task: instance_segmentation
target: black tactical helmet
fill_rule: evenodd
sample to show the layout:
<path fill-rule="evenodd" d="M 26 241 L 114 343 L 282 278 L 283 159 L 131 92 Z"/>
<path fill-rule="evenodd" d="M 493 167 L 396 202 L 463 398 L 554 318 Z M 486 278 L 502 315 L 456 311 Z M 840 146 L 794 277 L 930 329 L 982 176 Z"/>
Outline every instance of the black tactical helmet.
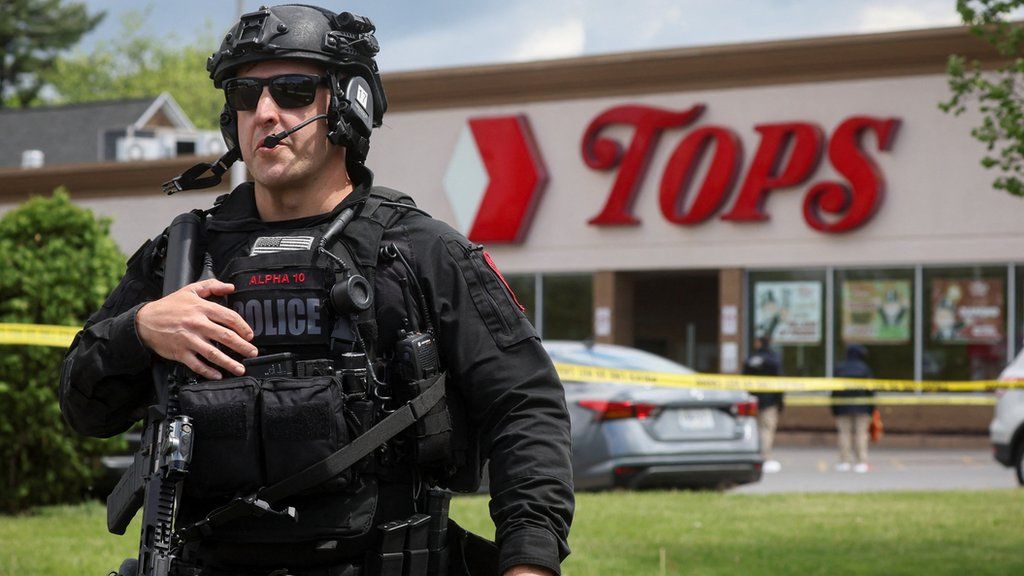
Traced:
<path fill-rule="evenodd" d="M 373 34 L 375 27 L 369 19 L 347 12 L 337 14 L 322 8 L 298 4 L 259 8 L 261 9 L 243 15 L 238 23 L 227 32 L 219 49 L 208 59 L 207 68 L 216 88 L 221 88 L 223 81 L 234 76 L 241 66 L 272 60 L 303 60 L 321 64 L 329 72 L 332 95 L 328 121 L 331 142 L 348 147 L 350 160 L 362 161 L 368 152 L 369 138 L 372 127 L 380 126 L 387 104 L 374 56 L 379 52 L 379 45 Z M 237 146 L 236 112 L 226 105 L 221 119 L 222 131 L 229 150 Z"/>

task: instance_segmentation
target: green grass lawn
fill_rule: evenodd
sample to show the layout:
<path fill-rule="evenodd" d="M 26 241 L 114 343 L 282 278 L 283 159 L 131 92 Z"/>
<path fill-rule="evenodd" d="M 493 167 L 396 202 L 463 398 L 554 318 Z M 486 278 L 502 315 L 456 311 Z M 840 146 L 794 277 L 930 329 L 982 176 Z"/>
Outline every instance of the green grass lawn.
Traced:
<path fill-rule="evenodd" d="M 564 565 L 564 575 L 753 574 L 973 574 L 1024 574 L 1024 490 L 994 490 L 973 492 L 909 492 L 905 493 L 748 495 L 695 492 L 622 492 L 579 495 L 571 542 L 573 553 Z M 136 553 L 138 528 L 136 523 L 123 538 L 105 532 L 105 509 L 97 503 L 83 505 L 45 508 L 21 517 L 0 516 L 0 576 L 104 575 L 126 557 Z M 485 497 L 462 497 L 453 502 L 453 516 L 466 527 L 486 536 L 493 535 Z"/>

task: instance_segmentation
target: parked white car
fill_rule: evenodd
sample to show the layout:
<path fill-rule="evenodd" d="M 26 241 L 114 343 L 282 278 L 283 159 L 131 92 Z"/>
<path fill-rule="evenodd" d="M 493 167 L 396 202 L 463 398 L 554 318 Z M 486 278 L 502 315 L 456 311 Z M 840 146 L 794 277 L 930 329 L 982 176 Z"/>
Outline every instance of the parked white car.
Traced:
<path fill-rule="evenodd" d="M 989 428 L 995 459 L 1007 467 L 1014 467 L 1019 485 L 1024 486 L 1024 389 L 1013 388 L 999 391 L 1000 397 L 996 405 L 994 416 Z M 1024 382 L 1024 351 L 999 375 L 999 380 L 1005 382 Z"/>

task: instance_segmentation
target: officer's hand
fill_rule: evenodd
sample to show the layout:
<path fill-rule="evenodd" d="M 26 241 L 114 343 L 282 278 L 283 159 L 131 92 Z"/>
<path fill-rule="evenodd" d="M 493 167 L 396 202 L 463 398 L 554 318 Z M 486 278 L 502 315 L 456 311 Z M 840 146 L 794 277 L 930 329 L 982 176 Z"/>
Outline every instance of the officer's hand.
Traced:
<path fill-rule="evenodd" d="M 244 367 L 217 348 L 212 342 L 219 342 L 245 357 L 258 356 L 258 350 L 249 342 L 253 337 L 253 331 L 238 313 L 224 306 L 205 299 L 210 297 L 227 295 L 234 291 L 234 286 L 215 279 L 210 279 L 190 284 L 167 296 L 143 305 L 138 311 L 136 318 L 136 330 L 143 344 L 163 358 L 182 363 L 200 376 L 210 379 L 221 379 L 220 373 L 205 363 L 200 358 L 238 375 L 244 374 Z"/>

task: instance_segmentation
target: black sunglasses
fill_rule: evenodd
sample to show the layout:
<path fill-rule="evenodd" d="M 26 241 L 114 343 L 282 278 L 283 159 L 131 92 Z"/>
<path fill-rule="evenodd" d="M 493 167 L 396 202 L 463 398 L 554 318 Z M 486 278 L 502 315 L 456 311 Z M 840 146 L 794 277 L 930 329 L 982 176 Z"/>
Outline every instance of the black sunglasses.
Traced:
<path fill-rule="evenodd" d="M 246 77 L 236 77 L 224 81 L 223 87 L 228 105 L 236 111 L 251 111 L 257 107 L 264 86 L 268 87 L 271 96 L 280 108 L 299 108 L 310 105 L 315 99 L 317 87 L 329 79 L 325 76 L 298 74 L 293 73 L 274 76 L 268 78 Z"/>

